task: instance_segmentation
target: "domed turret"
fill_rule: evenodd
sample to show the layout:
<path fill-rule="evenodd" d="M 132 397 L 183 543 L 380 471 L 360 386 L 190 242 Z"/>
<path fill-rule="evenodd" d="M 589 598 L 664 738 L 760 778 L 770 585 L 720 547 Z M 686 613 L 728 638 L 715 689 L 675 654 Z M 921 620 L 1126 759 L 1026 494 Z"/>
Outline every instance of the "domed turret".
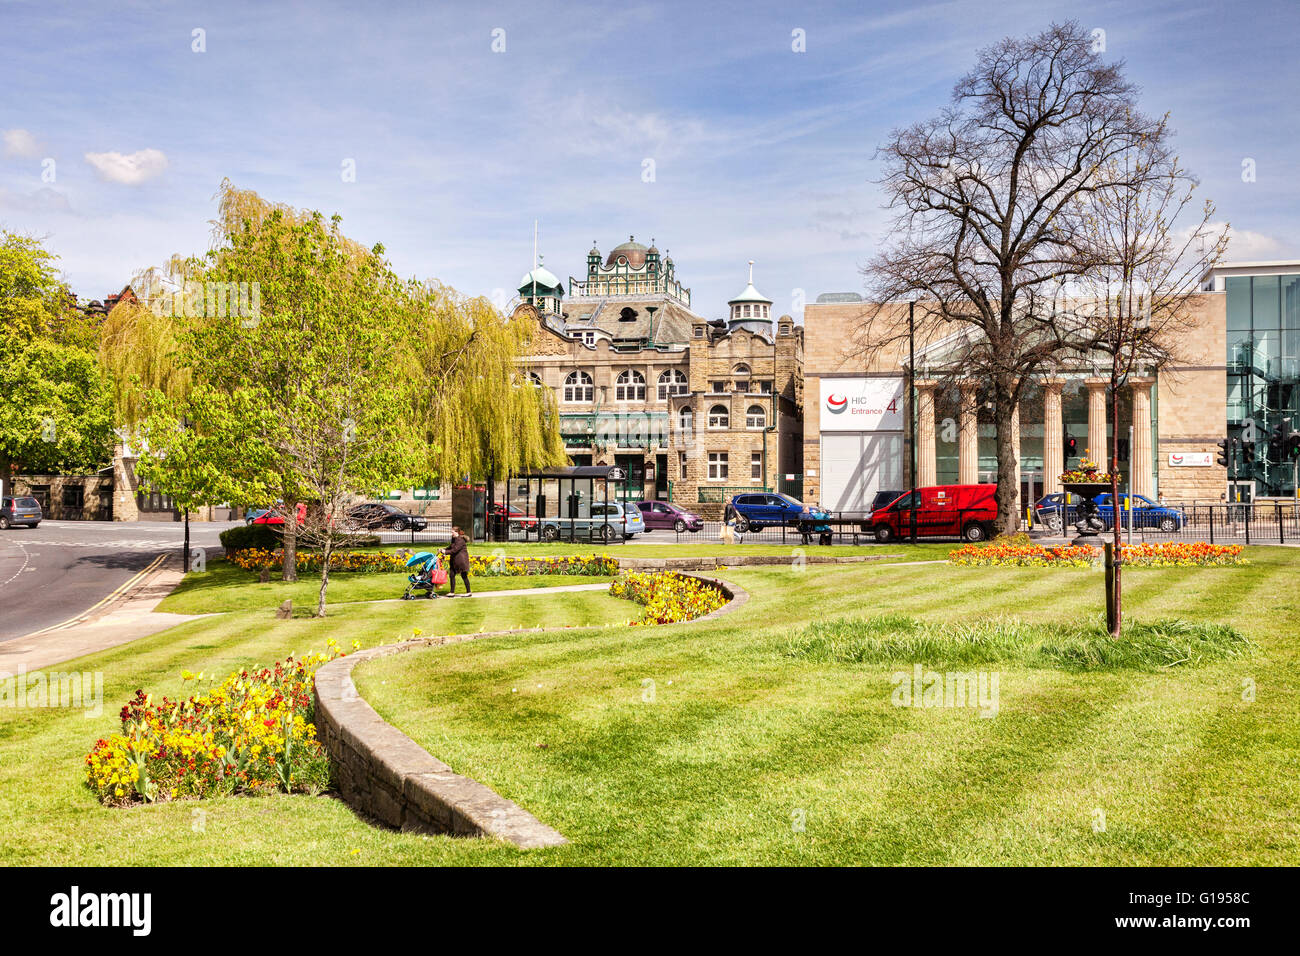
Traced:
<path fill-rule="evenodd" d="M 747 286 L 739 295 L 728 301 L 730 312 L 729 325 L 734 328 L 738 326 L 758 332 L 771 332 L 771 319 L 770 312 L 772 301 L 758 292 L 753 283 L 753 260 L 749 260 L 749 278 Z"/>
<path fill-rule="evenodd" d="M 628 242 L 619 245 L 612 249 L 605 262 L 607 268 L 614 266 L 621 257 L 625 259 L 628 266 L 633 269 L 639 269 L 644 265 L 649 249 L 645 245 L 635 242 L 634 236 L 630 236 Z"/>
<path fill-rule="evenodd" d="M 538 262 L 537 266 L 522 277 L 517 290 L 522 300 L 531 304 L 540 311 L 558 315 L 561 311 L 560 301 L 564 294 L 562 281 Z"/>

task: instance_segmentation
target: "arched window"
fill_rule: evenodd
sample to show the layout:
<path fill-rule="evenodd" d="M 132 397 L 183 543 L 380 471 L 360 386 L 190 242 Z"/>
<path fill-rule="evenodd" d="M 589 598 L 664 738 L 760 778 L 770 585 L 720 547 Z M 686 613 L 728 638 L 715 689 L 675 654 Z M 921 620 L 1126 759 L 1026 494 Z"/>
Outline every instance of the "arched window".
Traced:
<path fill-rule="evenodd" d="M 616 380 L 615 399 L 620 402 L 645 401 L 645 379 L 641 373 L 630 368 L 621 373 Z"/>
<path fill-rule="evenodd" d="M 574 403 L 594 401 L 594 383 L 592 377 L 586 372 L 577 370 L 570 373 L 565 380 L 563 390 L 563 401 Z"/>
<path fill-rule="evenodd" d="M 539 388 L 544 387 L 544 384 L 540 376 L 535 371 L 529 371 L 528 375 L 530 384 Z"/>
<path fill-rule="evenodd" d="M 678 418 L 679 430 L 683 435 L 689 435 L 693 430 L 693 409 L 689 406 L 685 406 L 680 409 Z"/>
<path fill-rule="evenodd" d="M 688 391 L 688 383 L 687 376 L 680 369 L 669 369 L 660 375 L 658 381 L 658 400 L 663 401 L 672 396 L 685 395 Z"/>
<path fill-rule="evenodd" d="M 711 429 L 724 429 L 729 428 L 729 412 L 727 406 L 718 403 L 710 408 L 708 416 L 708 427 Z"/>
<path fill-rule="evenodd" d="M 766 413 L 764 408 L 760 405 L 755 404 L 748 407 L 746 414 L 746 428 L 751 429 L 761 429 L 766 427 Z"/>
<path fill-rule="evenodd" d="M 733 367 L 733 375 L 740 376 L 746 376 L 750 375 L 751 369 L 747 364 L 741 363 Z"/>

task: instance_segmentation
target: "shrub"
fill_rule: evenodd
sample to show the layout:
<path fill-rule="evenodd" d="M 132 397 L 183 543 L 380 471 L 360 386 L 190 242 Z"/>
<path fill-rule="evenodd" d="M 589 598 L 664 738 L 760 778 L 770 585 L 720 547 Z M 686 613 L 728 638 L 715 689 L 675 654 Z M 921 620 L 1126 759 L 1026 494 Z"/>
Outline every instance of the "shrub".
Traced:
<path fill-rule="evenodd" d="M 1101 559 L 1103 550 L 1088 545 L 1047 547 L 1035 544 L 1017 544 L 1008 539 L 1007 543 L 993 542 L 986 546 L 969 545 L 949 552 L 949 563 L 961 566 L 1051 566 L 1090 567 Z M 1119 554 L 1121 563 L 1129 567 L 1155 567 L 1192 566 L 1213 567 L 1249 564 L 1242 556 L 1243 548 L 1239 545 L 1218 545 L 1201 542 L 1165 542 L 1129 546 L 1121 545 Z"/>
<path fill-rule="evenodd" d="M 86 784 L 104 804 L 112 806 L 239 793 L 261 793 L 273 791 L 319 793 L 330 785 L 330 763 L 314 727 L 314 674 L 319 666 L 343 654 L 332 639 L 325 654 L 309 654 L 301 660 L 291 657 L 259 670 L 233 673 L 209 692 L 174 701 L 164 698 L 157 703 L 141 689 L 121 710 L 121 732 L 98 741 L 86 758 Z M 183 672 L 182 678 L 202 682 L 203 676 Z"/>
<path fill-rule="evenodd" d="M 524 559 L 493 556 L 471 556 L 470 574 L 476 576 L 525 576 L 545 574 L 592 576 L 608 576 L 618 573 L 618 561 L 607 555 L 591 554 L 532 559 Z M 408 556 L 405 552 L 355 551 L 338 551 L 331 556 L 331 571 L 372 573 L 406 571 L 405 562 Z M 283 550 L 251 549 L 228 554 L 228 560 L 245 570 L 257 571 L 282 567 Z M 320 571 L 323 556 L 317 552 L 300 551 L 295 555 L 299 571 Z"/>
<path fill-rule="evenodd" d="M 265 524 L 251 524 L 232 527 L 220 533 L 219 540 L 227 555 L 246 550 L 261 550 L 272 551 L 281 547 L 282 535 L 276 530 L 276 526 Z"/>

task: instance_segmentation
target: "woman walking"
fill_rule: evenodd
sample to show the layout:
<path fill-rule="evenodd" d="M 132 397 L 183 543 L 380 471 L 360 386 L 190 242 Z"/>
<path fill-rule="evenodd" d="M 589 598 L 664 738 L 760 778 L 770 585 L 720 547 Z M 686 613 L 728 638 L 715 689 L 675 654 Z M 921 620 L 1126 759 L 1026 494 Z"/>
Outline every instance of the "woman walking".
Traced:
<path fill-rule="evenodd" d="M 470 565 L 468 550 L 468 541 L 459 527 L 453 525 L 452 536 L 449 546 L 440 553 L 449 557 L 449 577 L 450 589 L 449 596 L 454 596 L 456 592 L 456 575 L 460 575 L 465 587 L 465 596 L 473 596 L 468 576 Z"/>

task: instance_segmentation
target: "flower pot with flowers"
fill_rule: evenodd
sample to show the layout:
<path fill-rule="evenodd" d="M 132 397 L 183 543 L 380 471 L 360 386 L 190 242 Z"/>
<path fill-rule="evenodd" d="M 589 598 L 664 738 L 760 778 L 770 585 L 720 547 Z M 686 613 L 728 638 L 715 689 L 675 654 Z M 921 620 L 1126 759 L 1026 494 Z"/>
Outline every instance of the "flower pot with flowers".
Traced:
<path fill-rule="evenodd" d="M 1077 468 L 1060 474 L 1060 479 L 1065 493 L 1079 496 L 1081 503 L 1076 529 L 1081 539 L 1096 537 L 1105 528 L 1095 499 L 1100 495 L 1111 491 L 1112 475 L 1101 470 L 1099 464 L 1088 457 L 1086 448 Z"/>

